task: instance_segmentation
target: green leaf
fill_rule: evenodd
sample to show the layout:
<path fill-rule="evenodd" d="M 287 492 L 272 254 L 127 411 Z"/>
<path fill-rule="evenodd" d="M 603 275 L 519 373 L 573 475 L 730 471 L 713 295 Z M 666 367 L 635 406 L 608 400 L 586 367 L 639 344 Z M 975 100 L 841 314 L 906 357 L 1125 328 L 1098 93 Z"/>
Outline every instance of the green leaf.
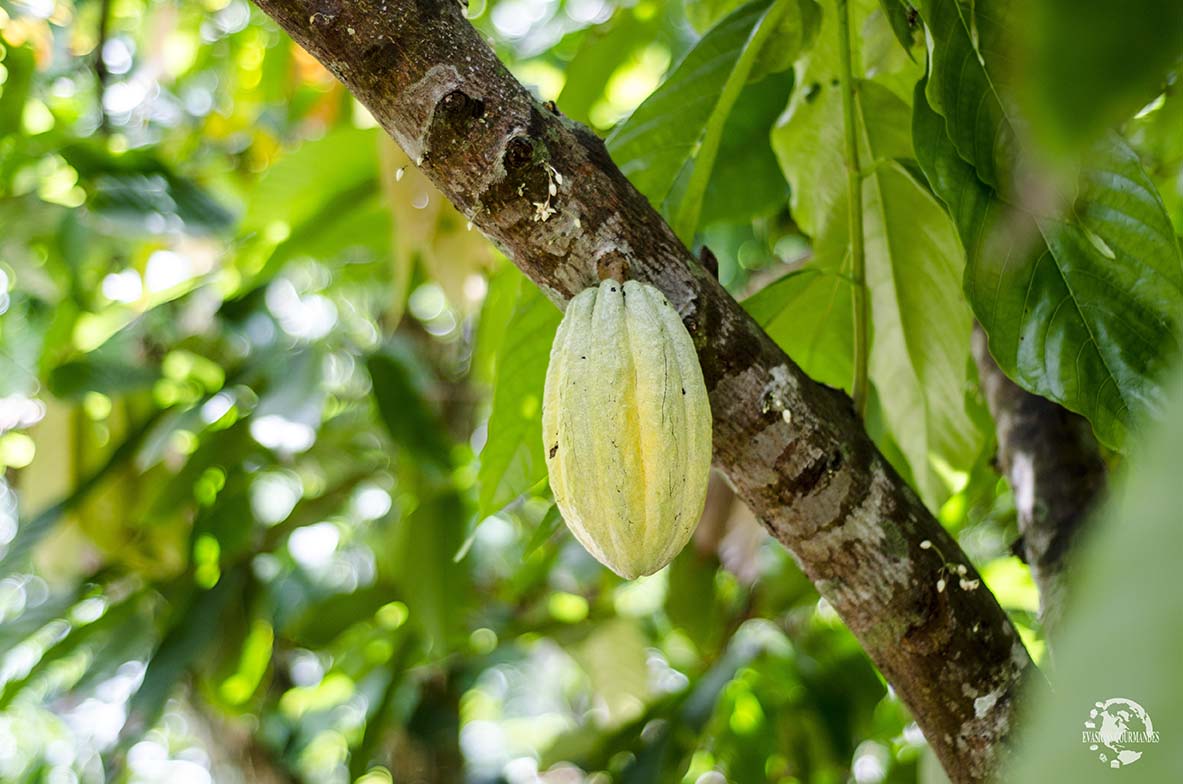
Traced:
<path fill-rule="evenodd" d="M 775 4 L 784 7 L 777 18 L 767 17 L 773 24 L 768 38 L 761 42 L 753 38 L 744 51 L 755 50 L 755 59 L 750 73 L 747 77 L 748 82 L 759 81 L 770 75 L 785 72 L 814 43 L 822 18 L 822 7 L 814 0 L 787 0 Z"/>
<path fill-rule="evenodd" d="M 649 201 L 669 215 L 676 215 L 675 229 L 685 241 L 694 233 L 729 115 L 748 80 L 779 66 L 785 66 L 807 45 L 816 27 L 816 5 L 810 0 L 779 0 L 771 5 L 765 2 L 750 3 L 733 12 L 705 35 L 652 94 L 609 136 L 607 143 L 614 160 Z M 668 199 L 681 172 L 693 160 L 693 167 L 676 204 Z"/>
<path fill-rule="evenodd" d="M 665 21 L 661 15 L 655 14 L 644 19 L 633 8 L 618 8 L 610 20 L 587 31 L 575 55 L 566 66 L 564 86 L 556 101 L 563 114 L 579 122 L 589 123 L 591 109 L 603 94 L 614 72 L 640 47 L 652 42 L 660 31 L 659 23 Z"/>
<path fill-rule="evenodd" d="M 1141 113 L 1125 127 L 1125 135 L 1137 153 L 1163 200 L 1177 235 L 1183 234 L 1183 134 L 1177 130 L 1183 126 L 1183 91 L 1171 90 L 1162 95 L 1153 109 Z"/>
<path fill-rule="evenodd" d="M 481 452 L 478 477 L 480 519 L 493 514 L 524 493 L 546 476 L 541 426 L 541 403 L 551 345 L 562 315 L 533 283 L 522 283 L 516 307 L 507 327 L 504 341 L 497 355 L 493 405 L 487 428 L 487 441 Z"/>
<path fill-rule="evenodd" d="M 126 722 L 120 732 L 116 752 L 125 751 L 140 737 L 156 724 L 173 689 L 192 663 L 197 660 L 217 637 L 217 631 L 223 610 L 233 597 L 240 597 L 245 577 L 245 569 L 239 568 L 223 575 L 220 581 L 210 590 L 196 593 L 183 612 L 179 613 L 168 632 L 148 662 L 142 683 L 128 702 Z"/>
<path fill-rule="evenodd" d="M 800 171 L 799 181 L 789 180 L 792 187 L 790 204 L 793 218 L 805 233 L 816 238 L 823 232 L 823 219 L 837 217 L 845 222 L 845 212 L 836 212 L 848 199 L 845 178 L 835 174 L 844 170 L 841 109 L 838 79 L 839 61 L 837 24 L 833 14 L 826 14 L 813 46 L 797 65 L 797 88 L 772 138 L 773 148 L 786 175 L 790 167 Z M 916 79 L 922 75 L 922 69 L 907 58 L 893 42 L 888 53 L 876 50 L 876 42 L 891 38 L 886 19 L 872 0 L 856 0 L 850 7 L 852 32 L 855 39 L 851 41 L 854 77 L 864 77 L 872 68 L 876 85 L 890 90 L 905 99 L 909 98 Z M 790 115 L 825 113 L 812 124 L 825 128 L 825 133 L 801 133 L 792 135 L 793 148 L 785 140 L 785 126 Z M 863 160 L 863 168 L 869 171 L 877 162 Z"/>
<path fill-rule="evenodd" d="M 136 630 L 145 626 L 149 621 L 144 610 L 141 593 L 136 593 L 107 609 L 100 618 L 85 624 L 73 624 L 66 633 L 45 651 L 33 666 L 23 676 L 7 681 L 0 689 L 0 711 L 7 708 L 11 700 L 55 663 L 67 658 L 84 646 L 93 646 L 96 642 L 99 647 L 112 646 L 119 647 L 130 638 L 134 640 Z"/>
<path fill-rule="evenodd" d="M 788 67 L 805 41 L 816 28 L 818 14 L 809 0 L 775 0 L 758 21 L 722 87 L 717 101 L 708 118 L 685 189 L 681 194 L 674 211 L 673 228 L 685 244 L 691 244 L 697 231 L 705 193 L 712 174 L 727 122 L 744 86 L 748 81 Z M 790 13 L 789 5 L 797 1 L 801 14 Z M 769 47 L 774 35 L 781 46 Z"/>
<path fill-rule="evenodd" d="M 498 357 L 506 335 L 507 329 L 513 315 L 525 277 L 513 263 L 502 263 L 488 278 L 488 288 L 481 307 L 480 319 L 476 334 L 472 363 L 472 377 L 479 383 L 493 385 Z"/>
<path fill-rule="evenodd" d="M 920 30 L 920 26 L 915 17 L 915 12 L 912 6 L 905 0 L 879 0 L 880 7 L 889 24 L 893 34 L 902 47 L 908 52 L 909 57 L 915 59 L 911 51 L 916 43 L 917 34 Z"/>
<path fill-rule="evenodd" d="M 109 341 L 105 345 L 76 359 L 65 362 L 51 370 L 48 381 L 49 390 L 58 398 L 69 400 L 80 400 L 87 392 L 97 391 L 107 395 L 122 395 L 150 388 L 160 377 L 159 369 L 135 361 L 123 351 L 124 345 L 114 345 L 117 341 Z"/>
<path fill-rule="evenodd" d="M 460 497 L 449 489 L 439 493 L 419 506 L 407 519 L 401 521 L 397 542 L 399 573 L 397 577 L 409 614 L 410 623 L 422 632 L 432 653 L 437 656 L 445 654 L 466 625 L 462 610 L 470 594 L 466 566 L 453 558 L 461 547 L 470 515 Z"/>
<path fill-rule="evenodd" d="M 376 190 L 378 165 L 377 130 L 340 127 L 319 139 L 306 142 L 271 165 L 250 191 L 247 210 L 241 222 L 241 232 L 246 235 L 263 232 L 275 226 L 282 226 L 292 230 L 315 219 L 317 214 L 334 204 L 341 208 L 350 206 L 340 202 L 351 194 Z"/>
<path fill-rule="evenodd" d="M 1023 105 L 1032 121 L 1032 129 L 1052 142 L 1073 149 L 1094 140 L 1151 101 L 1167 84 L 1169 72 L 1183 56 L 1183 9 L 1177 0 L 1126 0 L 1118 5 L 1108 0 L 1044 0 L 1037 2 L 1006 4 L 995 1 L 977 4 L 979 26 L 1007 24 L 1000 36 L 1016 50 L 1015 60 L 1021 64 Z"/>
<path fill-rule="evenodd" d="M 397 647 L 392 659 L 386 667 L 388 678 L 378 699 L 368 701 L 362 738 L 349 752 L 349 778 L 354 781 L 360 780 L 371 766 L 385 761 L 385 739 L 388 735 L 391 724 L 398 720 L 392 714 L 401 687 L 411 675 L 412 669 L 408 667 L 414 648 L 410 642 L 400 642 Z"/>
<path fill-rule="evenodd" d="M 787 354 L 813 379 L 833 387 L 850 390 L 852 379 L 853 336 L 852 331 L 852 283 L 833 265 L 829 268 L 815 262 L 800 270 L 792 272 L 744 301 L 743 306 Z"/>
<path fill-rule="evenodd" d="M 770 133 L 787 104 L 794 85 L 791 71 L 746 86 L 727 120 L 717 158 L 721 165 L 715 166 L 703 199 L 699 226 L 725 222 L 746 223 L 756 216 L 766 215 L 784 207 L 789 196 L 789 187 L 778 165 L 770 143 Z M 688 175 L 694 168 L 694 163 L 689 161 L 670 196 L 672 201 L 680 199 Z"/>
<path fill-rule="evenodd" d="M 0 139 L 20 132 L 25 104 L 29 94 L 36 68 L 34 52 L 32 46 L 17 46 L 7 45 L 5 49 L 3 64 L 5 71 L 5 79 L 0 95 Z"/>
<path fill-rule="evenodd" d="M 728 620 L 716 600 L 716 576 L 720 562 L 712 555 L 704 555 L 692 546 L 684 549 L 670 565 L 668 576 L 669 584 L 665 608 L 671 623 L 686 633 L 703 654 L 710 655 L 716 651 L 727 628 Z"/>
<path fill-rule="evenodd" d="M 151 150 L 139 150 L 113 156 L 103 144 L 91 141 L 74 144 L 63 148 L 60 153 L 78 172 L 80 179 L 87 184 L 90 192 L 89 207 L 96 215 L 138 231 L 161 233 L 178 223 L 191 233 L 215 234 L 232 227 L 234 215 L 197 183 L 177 173 Z"/>
<path fill-rule="evenodd" d="M 344 632 L 355 624 L 372 618 L 381 607 L 394 599 L 396 592 L 388 583 L 376 583 L 347 593 L 335 593 L 318 602 L 309 605 L 283 630 L 286 636 L 301 645 L 312 648 L 323 648 L 328 646 Z"/>
<path fill-rule="evenodd" d="M 383 422 L 396 446 L 405 450 L 416 459 L 421 459 L 438 469 L 446 469 L 451 463 L 450 446 L 445 437 L 443 427 L 438 417 L 428 404 L 416 384 L 414 373 L 403 358 L 393 351 L 388 350 L 370 356 L 367 360 L 367 367 L 373 382 L 373 395 Z"/>
<path fill-rule="evenodd" d="M 721 20 L 737 8 L 744 4 L 744 0 L 684 0 L 684 8 L 687 19 L 698 33 L 706 33 Z"/>
<path fill-rule="evenodd" d="M 684 164 L 694 156 L 696 146 L 716 105 L 718 97 L 755 26 L 766 10 L 766 3 L 747 5 L 733 13 L 705 35 L 673 70 L 662 84 L 623 122 L 609 136 L 606 142 L 613 159 L 621 170 L 656 207 L 660 208 Z"/>
<path fill-rule="evenodd" d="M 988 73 L 979 60 L 979 53 L 971 43 L 972 19 L 966 18 L 969 10 L 954 0 L 921 0 L 920 6 L 934 42 L 926 95 L 931 106 L 946 119 L 946 130 L 959 155 L 971 164 L 979 179 L 997 189 L 1010 192 L 1013 186 L 1007 170 L 1012 167 L 1017 148 L 1014 129 L 1003 114 L 1002 104 Z"/>
<path fill-rule="evenodd" d="M 924 5 L 935 44 L 930 81 L 916 93 L 914 125 L 921 166 L 953 216 L 967 252 L 965 289 L 975 313 L 989 337 L 990 351 L 1002 369 L 1022 386 L 1086 416 L 1105 445 L 1121 449 L 1131 422 L 1158 411 L 1163 397 L 1156 378 L 1179 351 L 1176 329 L 1183 309 L 1183 259 L 1163 203 L 1129 146 L 1112 133 L 1090 147 L 1074 180 L 1072 199 L 1057 204 L 1032 206 L 1030 178 L 1041 174 L 1023 155 L 1007 105 L 973 47 L 963 8 L 954 3 L 930 2 Z"/>
<path fill-rule="evenodd" d="M 563 519 L 556 503 L 552 504 L 534 530 L 522 551 L 522 558 L 527 558 L 548 541 L 563 525 Z"/>
<path fill-rule="evenodd" d="M 939 504 L 948 492 L 930 461 L 930 455 L 957 469 L 971 465 L 982 438 L 965 408 L 966 371 L 972 318 L 960 291 L 963 255 L 955 228 L 938 201 L 901 161 L 913 158 L 909 107 L 891 91 L 872 80 L 859 80 L 856 93 L 857 130 L 865 174 L 862 184 L 866 245 L 866 281 L 870 293 L 873 331 L 870 370 L 890 431 L 911 466 L 918 490 L 929 505 Z M 812 60 L 809 71 L 817 86 L 810 92 L 796 94 L 772 141 L 794 195 L 794 216 L 814 237 L 815 264 L 832 274 L 847 270 L 848 198 L 842 182 L 831 173 L 843 170 L 843 121 L 840 89 L 829 82 L 827 61 Z M 792 349 L 807 357 L 806 346 L 817 345 L 819 324 L 797 326 L 804 334 L 791 337 Z M 838 291 L 836 281 L 823 278 L 786 285 L 828 286 L 827 300 L 849 302 L 849 293 Z M 839 382 L 837 360 L 824 354 L 813 360 L 824 377 Z M 781 331 L 790 331 L 797 312 L 787 309 Z M 821 36 L 837 34 L 828 20 Z M 809 306 L 806 312 L 829 315 L 818 306 Z M 766 304 L 762 320 L 776 319 Z M 850 327 L 844 326 L 841 339 L 847 341 Z"/>

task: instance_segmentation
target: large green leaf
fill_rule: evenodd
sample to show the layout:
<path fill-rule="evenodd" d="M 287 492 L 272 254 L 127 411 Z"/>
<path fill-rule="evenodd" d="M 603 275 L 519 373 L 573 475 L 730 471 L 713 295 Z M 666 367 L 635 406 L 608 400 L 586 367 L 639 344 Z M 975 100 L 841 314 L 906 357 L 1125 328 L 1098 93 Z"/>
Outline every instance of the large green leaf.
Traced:
<path fill-rule="evenodd" d="M 389 583 L 379 582 L 347 593 L 335 593 L 316 603 L 311 603 L 282 630 L 288 637 L 299 644 L 311 648 L 323 648 L 328 646 L 348 629 L 356 624 L 373 619 L 375 613 L 398 594 Z"/>
<path fill-rule="evenodd" d="M 322 211 L 349 195 L 377 190 L 378 152 L 376 130 L 341 127 L 316 140 L 307 141 L 272 165 L 251 189 L 248 206 L 240 230 L 245 234 L 265 232 L 278 224 L 292 230 L 312 220 Z"/>
<path fill-rule="evenodd" d="M 770 143 L 770 132 L 788 102 L 794 83 L 791 72 L 769 76 L 744 88 L 727 118 L 717 156 L 720 165 L 713 168 L 708 186 L 702 197 L 698 224 L 703 227 L 719 223 L 746 223 L 756 216 L 768 214 L 784 206 L 789 194 L 789 188 L 779 168 Z M 670 192 L 669 201 L 674 204 L 680 203 L 696 162 L 690 159 L 686 164 Z"/>
<path fill-rule="evenodd" d="M 901 46 L 911 55 L 911 50 L 916 44 L 920 26 L 910 4 L 904 0 L 879 0 L 880 7 L 891 28 L 892 33 Z"/>
<path fill-rule="evenodd" d="M 676 218 L 679 235 L 688 240 L 695 229 L 729 115 L 747 80 L 783 68 L 807 45 L 817 27 L 816 4 L 811 0 L 779 0 L 771 5 L 758 0 L 734 11 L 709 31 L 673 70 L 666 80 L 607 138 L 608 147 L 619 167 L 653 204 Z M 691 160 L 695 167 L 675 204 L 668 198 L 680 174 Z"/>
<path fill-rule="evenodd" d="M 1120 449 L 1131 422 L 1159 408 L 1162 396 L 1156 377 L 1179 350 L 1176 330 L 1183 307 L 1183 260 L 1163 203 L 1133 152 L 1117 135 L 1109 134 L 1088 149 L 1069 198 L 1049 206 L 1047 197 L 1034 197 L 1032 179 L 1040 175 L 1022 151 L 1009 98 L 998 89 L 989 61 L 979 57 L 997 49 L 984 39 L 995 27 L 973 24 L 964 5 L 934 0 L 923 5 L 934 42 L 931 78 L 923 92 L 917 91 L 915 130 L 920 161 L 929 180 L 953 214 L 967 253 L 965 288 L 974 311 L 989 336 L 991 351 L 1002 369 L 1024 387 L 1088 417 L 1102 442 Z M 973 46 L 970 29 L 983 36 L 982 53 Z"/>
<path fill-rule="evenodd" d="M 1177 89 L 1165 93 L 1151 110 L 1141 113 L 1126 126 L 1127 139 L 1135 150 L 1163 199 L 1177 235 L 1183 235 L 1183 133 L 1178 132 L 1183 126 L 1183 94 Z"/>
<path fill-rule="evenodd" d="M 787 171 L 786 154 L 791 154 L 794 168 L 802 173 L 798 181 L 789 180 L 792 187 L 791 204 L 793 218 L 806 234 L 816 237 L 822 232 L 824 217 L 846 219 L 835 211 L 847 198 L 845 178 L 836 174 L 843 172 L 845 164 L 841 155 L 843 136 L 838 78 L 839 58 L 837 25 L 833 14 L 825 14 L 810 53 L 796 65 L 796 91 L 773 137 L 773 146 L 783 169 Z M 895 42 L 887 20 L 873 0 L 856 0 L 851 4 L 852 30 L 859 31 L 851 42 L 855 78 L 867 77 L 873 72 L 876 84 L 903 96 L 910 96 L 912 85 L 922 74 L 921 68 L 909 60 Z M 794 135 L 792 149 L 787 146 L 783 136 L 788 117 L 817 111 L 811 108 L 820 103 L 824 108 L 824 116 L 814 123 L 825 128 L 825 133 L 802 133 Z M 885 53 L 879 50 L 878 41 L 891 41 L 892 49 Z M 871 162 L 863 161 L 864 170 L 872 166 Z"/>
<path fill-rule="evenodd" d="M 713 27 L 728 14 L 743 4 L 743 0 L 684 0 L 683 5 L 687 19 L 695 29 L 701 33 L 705 33 Z"/>
<path fill-rule="evenodd" d="M 852 378 L 853 335 L 852 330 L 852 283 L 837 269 L 829 269 L 815 262 L 800 270 L 791 273 L 746 300 L 743 305 L 777 343 L 811 378 L 834 387 L 850 389 Z"/>
<path fill-rule="evenodd" d="M 674 69 L 667 78 L 607 139 L 608 148 L 619 168 L 654 205 L 660 208 L 684 164 L 691 159 L 724 83 L 734 67 L 753 28 L 767 8 L 766 4 L 752 4 L 739 9 L 706 34 Z"/>
<path fill-rule="evenodd" d="M 700 651 L 712 653 L 720 647 L 729 621 L 728 615 L 717 599 L 716 575 L 719 568 L 719 562 L 714 554 L 704 555 L 695 547 L 688 547 L 681 552 L 670 565 L 668 576 L 669 585 L 665 607 L 665 612 L 674 626 L 684 632 L 695 644 Z"/>
<path fill-rule="evenodd" d="M 866 251 L 866 282 L 870 293 L 873 334 L 869 372 L 878 392 L 890 431 L 910 464 L 918 489 L 929 504 L 939 503 L 947 493 L 929 458 L 934 457 L 955 468 L 969 467 L 977 453 L 981 436 L 965 409 L 966 371 L 972 318 L 959 290 L 963 257 L 954 226 L 926 186 L 915 179 L 909 163 L 913 157 L 908 106 L 889 89 L 872 80 L 859 80 L 855 97 L 857 132 L 864 175 L 862 189 Z M 838 33 L 827 17 L 818 44 L 803 72 L 812 89 L 798 92 L 773 136 L 773 147 L 792 187 L 794 217 L 814 238 L 815 265 L 828 274 L 810 283 L 826 287 L 828 302 L 850 302 L 838 276 L 847 269 L 848 197 L 842 178 L 831 176 L 846 167 L 842 152 L 844 126 L 840 88 L 832 84 L 837 62 L 825 40 Z M 821 326 L 806 319 L 796 321 L 797 311 L 786 307 L 776 332 L 791 335 L 785 348 L 801 353 Z M 837 379 L 838 363 L 824 354 L 812 360 L 824 377 L 848 385 L 848 378 Z M 845 326 L 825 353 L 844 347 L 851 329 Z M 775 316 L 768 301 L 762 303 L 763 319 L 771 323 Z M 824 311 L 818 305 L 805 310 L 813 318 Z"/>
<path fill-rule="evenodd" d="M 110 346 L 110 342 L 97 350 L 54 367 L 49 377 L 48 386 L 51 392 L 60 399 L 77 400 L 93 390 L 105 394 L 126 394 L 151 387 L 159 377 L 159 370 L 134 363 L 112 351 L 103 351 Z"/>
<path fill-rule="evenodd" d="M 524 282 L 521 286 L 518 301 L 497 355 L 495 375 L 493 407 L 487 427 L 487 441 L 481 452 L 479 474 L 479 515 L 483 518 L 503 508 L 546 476 L 545 457 L 543 453 L 541 423 L 541 401 L 550 349 L 561 315 L 536 286 Z"/>

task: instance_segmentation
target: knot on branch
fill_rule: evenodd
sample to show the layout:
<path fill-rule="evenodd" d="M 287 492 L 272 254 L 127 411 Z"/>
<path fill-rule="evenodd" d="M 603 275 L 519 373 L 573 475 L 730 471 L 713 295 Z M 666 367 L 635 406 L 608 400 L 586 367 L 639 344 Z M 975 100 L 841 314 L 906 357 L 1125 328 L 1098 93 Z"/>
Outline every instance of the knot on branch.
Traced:
<path fill-rule="evenodd" d="M 562 177 L 549 163 L 549 155 L 545 145 L 520 132 L 508 138 L 501 155 L 500 162 L 504 175 L 481 195 L 482 208 L 490 213 L 510 212 L 516 215 L 527 215 L 533 221 L 546 221 L 558 211 L 555 203 Z"/>
<path fill-rule="evenodd" d="M 510 138 L 506 145 L 503 161 L 507 175 L 519 174 L 533 162 L 534 154 L 533 144 L 527 137 L 518 135 Z"/>
<path fill-rule="evenodd" d="M 426 136 L 426 150 L 435 158 L 450 158 L 454 155 L 464 156 L 467 149 L 473 149 L 471 135 L 474 125 L 483 122 L 485 111 L 484 101 L 477 97 L 472 97 L 460 89 L 453 89 L 445 94 L 436 104 L 432 112 Z"/>
<path fill-rule="evenodd" d="M 383 36 L 379 36 L 376 40 L 368 43 L 361 48 L 358 58 L 359 63 L 362 70 L 358 77 L 377 83 L 387 78 L 387 75 L 401 67 L 403 62 L 403 54 L 394 41 Z"/>
<path fill-rule="evenodd" d="M 446 124 L 458 129 L 464 129 L 474 121 L 480 119 L 484 113 L 484 101 L 478 98 L 473 98 L 460 90 L 453 90 L 445 95 L 437 108 L 437 117 L 441 117 Z"/>

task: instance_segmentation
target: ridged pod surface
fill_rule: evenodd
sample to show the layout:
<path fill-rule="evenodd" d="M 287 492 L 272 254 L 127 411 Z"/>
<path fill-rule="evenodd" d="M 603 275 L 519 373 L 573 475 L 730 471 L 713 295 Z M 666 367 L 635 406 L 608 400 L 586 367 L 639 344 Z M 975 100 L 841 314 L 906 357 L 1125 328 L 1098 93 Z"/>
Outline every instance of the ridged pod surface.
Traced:
<path fill-rule="evenodd" d="M 654 573 L 671 561 L 689 540 L 703 509 L 712 456 L 710 407 L 701 369 L 691 338 L 677 313 L 660 291 L 644 282 L 605 280 L 597 287 L 588 288 L 570 300 L 553 342 L 544 391 L 542 426 L 551 487 L 567 525 L 578 540 L 596 559 L 627 579 Z"/>

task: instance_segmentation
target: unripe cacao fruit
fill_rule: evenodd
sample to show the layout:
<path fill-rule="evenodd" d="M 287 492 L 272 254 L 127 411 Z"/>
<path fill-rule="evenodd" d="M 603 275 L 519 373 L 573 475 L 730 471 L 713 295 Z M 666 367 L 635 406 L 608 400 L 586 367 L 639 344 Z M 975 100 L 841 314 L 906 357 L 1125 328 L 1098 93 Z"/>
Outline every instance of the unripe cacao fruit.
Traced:
<path fill-rule="evenodd" d="M 701 368 L 690 336 L 676 311 L 660 291 L 644 282 L 607 280 L 576 295 L 569 303 L 552 346 L 543 399 L 542 422 L 550 484 L 560 511 L 574 536 L 596 559 L 627 579 L 654 573 L 670 562 L 689 540 L 703 510 L 711 460 L 711 413 Z"/>

